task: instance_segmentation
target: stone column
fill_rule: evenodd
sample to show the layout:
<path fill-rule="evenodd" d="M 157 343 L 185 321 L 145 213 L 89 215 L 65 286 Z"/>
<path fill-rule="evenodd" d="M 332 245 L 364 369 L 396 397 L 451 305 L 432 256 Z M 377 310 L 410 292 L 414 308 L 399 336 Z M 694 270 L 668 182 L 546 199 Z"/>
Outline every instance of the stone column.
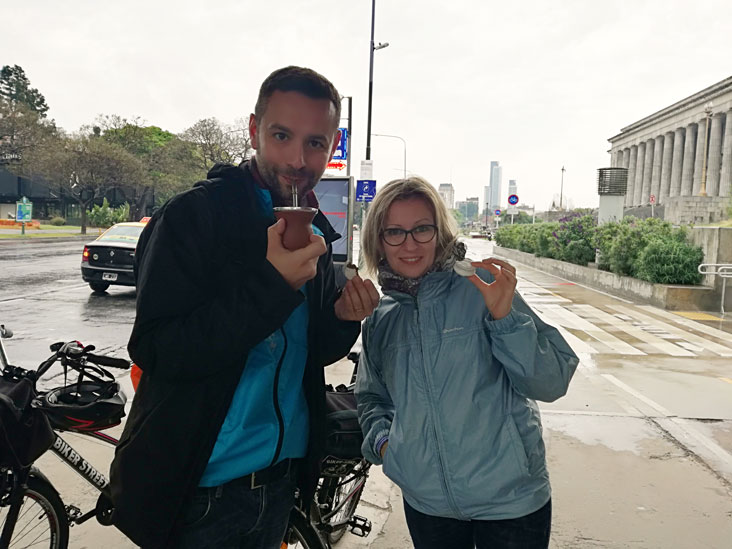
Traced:
<path fill-rule="evenodd" d="M 707 163 L 706 186 L 706 191 L 708 196 L 719 196 L 722 144 L 722 123 L 723 113 L 715 113 L 711 119 L 711 127 L 709 137 L 709 150 Z"/>
<path fill-rule="evenodd" d="M 625 168 L 627 169 L 629 165 L 630 161 L 630 148 L 627 148 L 623 150 L 623 154 L 621 167 Z"/>
<path fill-rule="evenodd" d="M 651 139 L 646 142 L 643 174 L 642 183 L 641 198 L 639 204 L 644 205 L 648 204 L 650 195 L 652 174 L 654 162 L 654 145 L 655 147 L 654 139 Z"/>
<path fill-rule="evenodd" d="M 636 166 L 634 182 L 633 206 L 641 205 L 644 163 L 646 152 L 646 143 L 642 142 L 638 146 Z"/>
<path fill-rule="evenodd" d="M 694 156 L 697 138 L 697 123 L 692 123 L 687 126 L 685 134 L 685 143 L 683 161 L 682 176 L 680 196 L 691 196 L 692 192 L 693 177 L 694 171 Z"/>
<path fill-rule="evenodd" d="M 698 122 L 694 168 L 692 196 L 698 196 L 701 188 L 701 182 L 703 167 L 705 150 L 705 143 L 708 138 L 707 118 L 705 117 Z M 707 148 L 708 150 L 708 143 L 706 143 Z"/>
<path fill-rule="evenodd" d="M 634 145 L 630 147 L 630 151 L 628 169 L 627 189 L 625 203 L 625 207 L 633 207 L 633 202 L 635 183 L 635 177 L 637 158 L 638 147 Z"/>
<path fill-rule="evenodd" d="M 659 193 L 657 197 L 657 203 L 660 204 L 664 203 L 670 192 L 672 169 L 672 164 L 674 144 L 674 132 L 667 132 L 664 136 L 663 148 L 662 149 L 663 154 L 662 163 Z"/>
<path fill-rule="evenodd" d="M 680 196 L 681 192 L 681 187 L 683 168 L 684 145 L 685 139 L 685 132 L 684 128 L 677 128 L 674 133 L 674 147 L 672 159 L 671 183 L 668 197 L 673 197 Z"/>
<path fill-rule="evenodd" d="M 650 195 L 654 195 L 657 204 L 659 203 L 662 162 L 662 158 L 664 142 L 664 136 L 659 136 L 654 139 L 653 161 L 650 188 Z"/>
<path fill-rule="evenodd" d="M 610 167 L 617 167 L 618 165 L 618 156 L 619 152 L 616 148 L 615 150 L 611 150 L 611 160 Z"/>
<path fill-rule="evenodd" d="M 723 142 L 722 151 L 722 163 L 720 181 L 719 196 L 726 197 L 732 195 L 732 108 L 726 112 L 726 125 Z"/>

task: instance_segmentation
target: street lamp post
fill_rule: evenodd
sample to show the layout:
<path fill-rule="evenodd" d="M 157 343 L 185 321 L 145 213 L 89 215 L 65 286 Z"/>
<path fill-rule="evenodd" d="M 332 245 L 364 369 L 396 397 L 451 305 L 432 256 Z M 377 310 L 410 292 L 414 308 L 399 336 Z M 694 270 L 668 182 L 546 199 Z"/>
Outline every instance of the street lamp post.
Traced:
<path fill-rule="evenodd" d="M 370 146 L 371 128 L 372 100 L 373 92 L 373 75 L 374 51 L 388 47 L 389 43 L 380 43 L 376 46 L 374 43 L 375 17 L 375 6 L 376 0 L 372 0 L 371 38 L 370 41 L 370 57 L 369 80 L 368 106 L 367 115 L 367 131 L 366 154 L 366 160 L 371 160 L 371 144 Z"/>
<path fill-rule="evenodd" d="M 561 171 L 561 177 L 560 192 L 560 196 L 559 209 L 561 212 L 562 208 L 563 186 L 563 177 L 565 170 L 564 166 L 562 166 Z"/>
<path fill-rule="evenodd" d="M 372 136 L 382 137 L 395 138 L 401 140 L 403 144 L 403 178 L 406 179 L 407 175 L 407 147 L 405 139 L 399 136 L 387 134 L 381 134 L 373 133 Z"/>

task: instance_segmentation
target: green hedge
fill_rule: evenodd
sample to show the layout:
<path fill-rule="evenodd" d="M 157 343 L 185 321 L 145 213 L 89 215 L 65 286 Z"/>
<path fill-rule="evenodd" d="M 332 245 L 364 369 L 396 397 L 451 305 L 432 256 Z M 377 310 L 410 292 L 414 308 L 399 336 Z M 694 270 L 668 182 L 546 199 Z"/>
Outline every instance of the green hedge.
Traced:
<path fill-rule="evenodd" d="M 633 217 L 628 217 L 619 222 L 606 223 L 598 227 L 592 215 L 571 215 L 555 223 L 541 223 L 533 225 L 509 225 L 501 227 L 496 233 L 496 243 L 503 247 L 516 249 L 539 256 L 557 259 L 581 265 L 585 265 L 597 258 L 598 268 L 626 276 L 631 276 L 655 283 L 676 284 L 698 284 L 701 279 L 696 267 L 703 262 L 703 250 L 689 242 L 686 227 L 674 228 L 670 223 L 654 218 L 639 220 Z"/>

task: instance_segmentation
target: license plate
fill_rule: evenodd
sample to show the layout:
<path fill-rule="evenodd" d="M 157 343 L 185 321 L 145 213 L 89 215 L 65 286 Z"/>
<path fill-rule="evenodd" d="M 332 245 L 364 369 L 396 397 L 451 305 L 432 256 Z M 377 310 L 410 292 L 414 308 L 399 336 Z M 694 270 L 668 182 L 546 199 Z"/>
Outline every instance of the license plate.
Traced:
<path fill-rule="evenodd" d="M 118 274 L 116 273 L 103 273 L 102 276 L 102 280 L 107 281 L 112 281 L 112 282 L 117 280 Z"/>

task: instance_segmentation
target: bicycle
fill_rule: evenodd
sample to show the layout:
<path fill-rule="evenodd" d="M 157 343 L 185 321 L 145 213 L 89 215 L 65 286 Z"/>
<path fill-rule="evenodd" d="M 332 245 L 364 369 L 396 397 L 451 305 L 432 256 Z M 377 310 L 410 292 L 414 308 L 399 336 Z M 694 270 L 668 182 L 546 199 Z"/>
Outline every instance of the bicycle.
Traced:
<path fill-rule="evenodd" d="M 296 498 L 296 504 L 291 514 L 287 533 L 281 549 L 292 547 L 306 549 L 329 549 L 341 539 L 347 530 L 360 537 L 368 536 L 372 528 L 370 520 L 354 514 L 363 492 L 371 464 L 362 457 L 354 458 L 346 458 L 329 455 L 322 460 L 320 477 L 314 500 L 307 509 L 298 494 Z M 352 391 L 356 376 L 359 357 L 359 352 L 352 352 L 346 357 L 354 363 L 350 385 L 336 388 L 342 392 Z"/>
<path fill-rule="evenodd" d="M 117 439 L 99 431 L 119 424 L 124 414 L 125 396 L 115 379 L 104 367 L 127 369 L 131 366 L 126 360 L 93 354 L 94 346 L 84 346 L 77 341 L 51 344 L 52 355 L 35 370 L 27 370 L 10 364 L 2 340 L 12 338 L 12 331 L 0 324 L 0 375 L 8 383 L 19 383 L 22 379 L 30 380 L 36 393 L 36 382 L 59 360 L 63 366 L 65 379 L 69 368 L 77 373 L 76 382 L 40 393 L 28 404 L 28 408 L 40 409 L 49 421 L 53 432 L 52 443 L 47 450 L 55 454 L 85 480 L 102 493 L 109 481 L 56 432 L 70 431 L 94 438 L 115 446 Z M 64 549 L 68 547 L 70 525 L 80 524 L 99 514 L 96 508 L 84 513 L 75 505 L 65 505 L 55 487 L 40 470 L 32 464 L 3 465 L 0 469 L 0 521 L 3 530 L 0 536 L 0 549 L 10 547 L 45 547 L 52 549 Z M 75 411 L 73 417 L 66 413 L 71 405 Z"/>

